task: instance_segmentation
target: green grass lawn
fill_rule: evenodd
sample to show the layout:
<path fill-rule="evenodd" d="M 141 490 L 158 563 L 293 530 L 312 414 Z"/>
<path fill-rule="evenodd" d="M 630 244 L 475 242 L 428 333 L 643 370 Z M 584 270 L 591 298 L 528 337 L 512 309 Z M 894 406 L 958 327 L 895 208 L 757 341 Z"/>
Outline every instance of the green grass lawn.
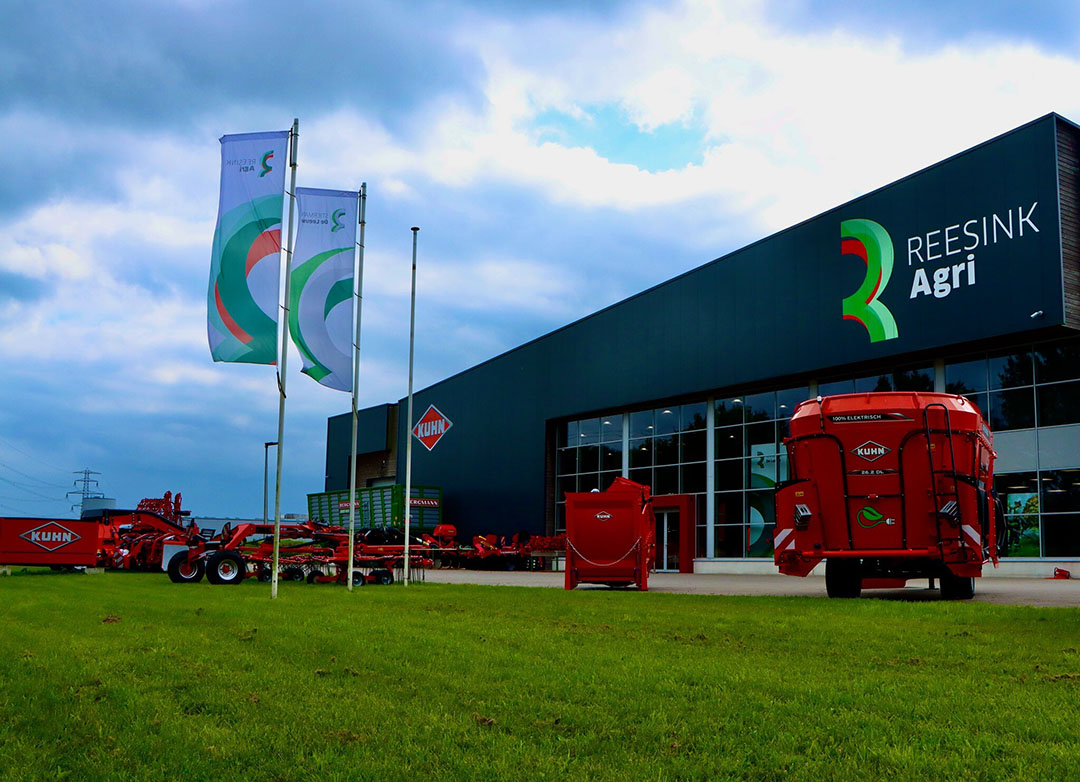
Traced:
<path fill-rule="evenodd" d="M 163 574 L 19 575 L 0 579 L 0 779 L 569 779 L 1076 779 L 1080 761 L 1080 609 L 1012 607 L 963 603 L 728 597 L 421 584 L 358 588 L 282 583 L 278 601 L 269 601 L 269 585 L 249 581 L 237 587 L 171 584 Z"/>

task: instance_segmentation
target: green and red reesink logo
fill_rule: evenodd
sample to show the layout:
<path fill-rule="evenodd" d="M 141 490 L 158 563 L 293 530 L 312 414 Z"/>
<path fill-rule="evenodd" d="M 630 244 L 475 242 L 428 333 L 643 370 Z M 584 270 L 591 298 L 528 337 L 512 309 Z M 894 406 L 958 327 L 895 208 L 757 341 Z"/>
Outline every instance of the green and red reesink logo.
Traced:
<path fill-rule="evenodd" d="M 879 299 L 888 284 L 892 272 L 894 255 L 892 240 L 887 231 L 879 224 L 869 219 L 849 219 L 841 222 L 841 251 L 843 255 L 854 255 L 862 259 L 867 268 L 865 277 L 860 287 L 842 301 L 843 320 L 856 320 L 866 328 L 872 343 L 898 338 L 898 329 L 892 313 Z"/>
<path fill-rule="evenodd" d="M 264 176 L 272 171 L 272 167 L 269 162 L 270 159 L 274 157 L 273 151 L 268 151 L 262 156 L 261 161 L 262 170 L 259 174 L 260 178 Z"/>

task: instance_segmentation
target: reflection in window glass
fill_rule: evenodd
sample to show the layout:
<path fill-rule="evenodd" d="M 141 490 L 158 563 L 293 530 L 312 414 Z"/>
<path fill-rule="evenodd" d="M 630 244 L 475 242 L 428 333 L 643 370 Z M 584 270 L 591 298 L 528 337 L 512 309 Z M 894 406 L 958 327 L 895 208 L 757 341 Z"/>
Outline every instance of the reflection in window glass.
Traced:
<path fill-rule="evenodd" d="M 841 381 L 833 381 L 819 384 L 818 394 L 822 396 L 828 396 L 832 395 L 854 393 L 854 381 L 850 380 L 845 380 Z"/>
<path fill-rule="evenodd" d="M 894 390 L 891 377 L 887 375 L 878 375 L 855 379 L 854 384 L 855 391 L 860 393 L 867 392 L 885 392 Z"/>
<path fill-rule="evenodd" d="M 980 357 L 978 359 L 949 363 L 945 367 L 946 392 L 958 394 L 968 394 L 987 390 L 987 364 L 985 359 Z"/>
<path fill-rule="evenodd" d="M 653 417 L 653 410 L 647 410 L 630 413 L 630 438 L 651 436 L 654 432 Z"/>
<path fill-rule="evenodd" d="M 600 450 L 599 446 L 593 445 L 588 446 L 584 446 L 579 449 L 579 471 L 583 473 L 590 472 L 597 472 L 600 468 L 600 463 L 599 458 L 600 454 Z"/>
<path fill-rule="evenodd" d="M 598 418 L 579 420 L 579 442 L 583 445 L 599 443 L 599 435 L 600 419 Z"/>
<path fill-rule="evenodd" d="M 745 427 L 746 451 L 746 456 L 754 456 L 764 454 L 775 454 L 777 449 L 775 427 L 773 422 L 749 425 Z"/>
<path fill-rule="evenodd" d="M 621 442 L 609 442 L 601 446 L 601 460 L 600 469 L 605 471 L 610 470 L 622 470 L 622 451 L 623 447 Z"/>
<path fill-rule="evenodd" d="M 680 466 L 681 478 L 681 493 L 700 493 L 706 491 L 706 463 L 692 464 Z"/>
<path fill-rule="evenodd" d="M 990 408 L 990 426 L 992 430 L 997 431 L 1012 429 L 1033 428 L 1035 423 L 1033 389 L 1025 388 L 994 392 L 989 394 Z"/>
<path fill-rule="evenodd" d="M 692 462 L 705 461 L 706 457 L 706 439 L 707 433 L 704 431 L 694 431 L 696 432 L 683 433 L 680 437 L 680 446 L 681 454 L 680 461 L 685 462 Z"/>
<path fill-rule="evenodd" d="M 715 498 L 715 522 L 720 525 L 729 524 L 741 524 L 743 520 L 743 492 L 730 492 L 728 493 L 716 493 Z"/>
<path fill-rule="evenodd" d="M 1034 353 L 1034 359 L 1036 374 L 1036 382 L 1043 383 L 1074 379 L 1080 377 L 1080 340 L 1067 340 L 1043 345 Z"/>
<path fill-rule="evenodd" d="M 677 432 L 679 428 L 679 410 L 678 406 L 670 407 L 660 408 L 655 411 L 655 425 L 657 434 L 671 434 Z"/>
<path fill-rule="evenodd" d="M 988 368 L 989 386 L 991 390 L 1029 385 L 1033 384 L 1033 374 L 1031 354 L 1027 352 L 1022 353 L 991 356 L 988 361 Z"/>
<path fill-rule="evenodd" d="M 653 442 L 651 438 L 630 439 L 630 468 L 650 467 L 653 464 L 652 447 Z"/>
<path fill-rule="evenodd" d="M 719 525 L 714 529 L 716 556 L 726 558 L 743 558 L 745 534 L 744 534 L 745 526 L 740 525 Z"/>
<path fill-rule="evenodd" d="M 570 446 L 575 446 L 579 445 L 579 429 L 577 420 L 566 423 L 566 441 L 563 445 Z"/>
<path fill-rule="evenodd" d="M 696 526 L 696 552 L 695 556 L 701 558 L 708 557 L 712 554 L 706 550 L 707 544 L 707 527 L 703 525 Z"/>
<path fill-rule="evenodd" d="M 575 474 L 578 470 L 578 449 L 574 448 L 564 448 L 557 451 L 557 474 L 562 475 Z"/>
<path fill-rule="evenodd" d="M 579 475 L 578 481 L 578 490 L 581 492 L 590 492 L 595 489 L 599 489 L 599 477 L 597 473 Z"/>
<path fill-rule="evenodd" d="M 1080 469 L 1064 469 L 1062 470 L 1045 470 L 1040 473 L 1040 481 L 1042 493 L 1041 500 L 1041 508 L 1043 512 L 1075 512 L 1080 511 Z"/>
<path fill-rule="evenodd" d="M 600 438 L 601 442 L 622 441 L 622 422 L 623 416 L 619 414 L 603 416 L 600 420 Z"/>
<path fill-rule="evenodd" d="M 654 483 L 652 487 L 652 494 L 657 495 L 679 494 L 679 467 L 658 467 L 654 469 Z"/>
<path fill-rule="evenodd" d="M 643 485 L 652 486 L 652 468 L 644 468 L 642 469 L 631 469 L 629 472 L 629 479 Z"/>
<path fill-rule="evenodd" d="M 610 471 L 600 473 L 600 480 L 599 484 L 601 491 L 605 491 L 609 488 L 616 478 L 620 476 L 621 472 L 619 471 Z"/>
<path fill-rule="evenodd" d="M 729 427 L 715 430 L 715 459 L 722 459 L 739 457 L 743 455 L 743 427 Z"/>
<path fill-rule="evenodd" d="M 777 392 L 777 417 L 781 419 L 786 419 L 790 418 L 798 404 L 809 398 L 809 393 L 807 388 L 804 386 L 795 388 L 782 390 Z"/>
<path fill-rule="evenodd" d="M 1038 386 L 1036 390 L 1038 406 L 1038 426 L 1049 426 L 1069 424 L 1080 422 L 1080 382 L 1075 381 L 1042 386 Z"/>
<path fill-rule="evenodd" d="M 671 434 L 666 436 L 657 436 L 654 440 L 654 454 L 655 464 L 659 465 L 664 464 L 674 464 L 678 462 L 678 435 Z"/>
<path fill-rule="evenodd" d="M 746 460 L 747 471 L 745 487 L 753 489 L 771 489 L 775 487 L 777 477 L 777 465 L 778 457 L 774 454 L 767 456 L 755 456 Z"/>
<path fill-rule="evenodd" d="M 744 412 L 745 422 L 773 420 L 776 416 L 776 396 L 774 392 L 747 395 L 744 399 Z"/>
<path fill-rule="evenodd" d="M 743 420 L 742 401 L 742 397 L 734 397 L 732 398 L 715 400 L 714 425 L 718 427 L 741 424 Z"/>
<path fill-rule="evenodd" d="M 555 531 L 557 535 L 565 532 L 565 504 L 561 503 L 556 505 L 555 514 Z"/>
<path fill-rule="evenodd" d="M 988 419 L 989 411 L 988 395 L 985 393 L 975 393 L 964 395 L 968 400 L 974 404 L 984 419 Z"/>
<path fill-rule="evenodd" d="M 743 472 L 744 460 L 740 459 L 717 461 L 715 464 L 715 489 L 719 491 L 743 489 Z"/>
<path fill-rule="evenodd" d="M 577 480 L 576 476 L 560 477 L 557 482 L 557 497 L 559 501 L 564 501 L 566 493 L 572 493 L 577 491 Z"/>
<path fill-rule="evenodd" d="M 775 527 L 775 516 L 774 493 L 770 491 L 753 491 L 746 494 L 747 515 L 747 540 L 746 555 L 752 557 L 764 557 L 771 556 L 773 552 L 772 538 Z"/>
<path fill-rule="evenodd" d="M 1060 515 L 1043 515 L 1043 556 L 1050 557 L 1073 557 L 1080 556 L 1080 514 L 1062 514 Z"/>
<path fill-rule="evenodd" d="M 934 369 L 930 368 L 922 368 L 903 370 L 892 373 L 892 384 L 895 391 L 917 391 L 930 392 L 934 390 Z"/>
<path fill-rule="evenodd" d="M 1005 516 L 1005 528 L 1003 532 L 999 531 L 999 557 L 1041 557 L 1040 548 L 1039 519 L 1038 514 L 1026 516 Z"/>
<path fill-rule="evenodd" d="M 706 425 L 707 405 L 703 402 L 685 405 L 681 406 L 681 427 L 682 431 L 687 431 L 705 429 Z"/>

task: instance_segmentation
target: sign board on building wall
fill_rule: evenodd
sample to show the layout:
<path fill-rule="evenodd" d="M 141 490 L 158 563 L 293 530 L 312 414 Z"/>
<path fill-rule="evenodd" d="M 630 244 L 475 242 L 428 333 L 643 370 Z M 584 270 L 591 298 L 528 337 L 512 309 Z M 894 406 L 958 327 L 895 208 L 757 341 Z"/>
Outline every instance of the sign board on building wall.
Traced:
<path fill-rule="evenodd" d="M 413 428 L 412 433 L 430 452 L 443 436 L 452 426 L 452 422 L 432 404 Z"/>

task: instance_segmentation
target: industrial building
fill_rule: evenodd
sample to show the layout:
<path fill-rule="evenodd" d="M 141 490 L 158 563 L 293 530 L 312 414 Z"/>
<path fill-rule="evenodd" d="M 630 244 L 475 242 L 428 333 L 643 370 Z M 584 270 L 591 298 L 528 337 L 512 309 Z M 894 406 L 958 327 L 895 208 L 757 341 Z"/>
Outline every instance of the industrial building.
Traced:
<path fill-rule="evenodd" d="M 1080 555 L 1080 126 L 1052 113 L 836 208 L 770 236 L 415 393 L 415 420 L 429 413 L 413 452 L 413 482 L 443 488 L 443 517 L 467 536 L 477 533 L 556 533 L 563 526 L 564 492 L 603 489 L 619 475 L 650 485 L 658 501 L 658 565 L 683 572 L 774 571 L 772 564 L 773 488 L 786 478 L 786 421 L 799 401 L 821 395 L 882 390 L 934 390 L 963 394 L 984 412 L 996 437 L 996 489 L 1007 510 L 1005 572 L 1039 574 Z M 405 480 L 405 399 L 360 413 L 359 486 Z M 348 488 L 350 415 L 328 420 L 326 490 Z"/>

